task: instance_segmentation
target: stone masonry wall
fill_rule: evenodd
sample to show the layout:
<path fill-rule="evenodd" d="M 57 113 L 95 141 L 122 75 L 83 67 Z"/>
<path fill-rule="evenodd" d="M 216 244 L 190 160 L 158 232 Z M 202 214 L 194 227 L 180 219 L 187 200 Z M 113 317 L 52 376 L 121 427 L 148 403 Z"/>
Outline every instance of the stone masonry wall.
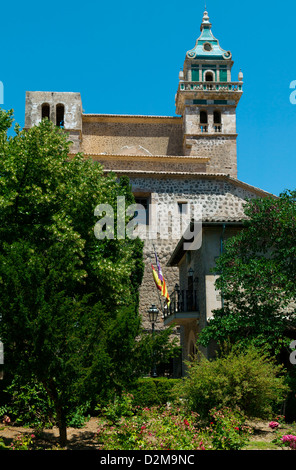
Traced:
<path fill-rule="evenodd" d="M 186 155 L 200 155 L 206 157 L 210 157 L 210 161 L 207 165 L 207 172 L 225 173 L 235 178 L 237 177 L 237 159 L 236 140 L 236 136 L 214 136 L 197 136 L 186 138 L 186 150 L 185 148 Z"/>
<path fill-rule="evenodd" d="M 158 220 L 155 219 L 155 214 L 150 211 L 150 226 L 157 232 L 152 239 L 146 238 L 144 248 L 145 272 L 140 294 L 140 311 L 142 315 L 144 324 L 148 325 L 147 310 L 152 303 L 159 304 L 158 292 L 154 284 L 151 268 L 151 261 L 154 262 L 154 244 L 159 257 L 167 284 L 169 292 L 173 291 L 175 284 L 179 279 L 178 269 L 166 266 L 171 255 L 179 240 L 174 238 L 169 229 L 167 238 L 163 239 L 163 234 L 166 234 L 167 221 L 170 225 L 170 219 L 166 218 L 168 208 L 180 201 L 189 201 L 201 209 L 203 220 L 236 220 L 244 217 L 243 206 L 247 198 L 256 197 L 254 193 L 224 180 L 201 178 L 196 175 L 189 179 L 185 177 L 173 178 L 163 177 L 143 178 L 131 177 L 132 189 L 137 194 L 150 194 L 152 205 L 158 209 Z"/>
<path fill-rule="evenodd" d="M 83 120 L 82 132 L 83 136 L 82 147 L 82 151 L 86 154 L 97 154 L 101 153 L 114 154 L 118 154 L 128 147 L 145 149 L 149 153 L 153 155 L 182 155 L 182 122 L 176 119 L 176 123 L 167 123 L 165 119 L 155 122 L 146 122 L 143 118 L 142 122 L 123 121 L 113 122 L 100 121 L 98 122 L 87 122 Z"/>

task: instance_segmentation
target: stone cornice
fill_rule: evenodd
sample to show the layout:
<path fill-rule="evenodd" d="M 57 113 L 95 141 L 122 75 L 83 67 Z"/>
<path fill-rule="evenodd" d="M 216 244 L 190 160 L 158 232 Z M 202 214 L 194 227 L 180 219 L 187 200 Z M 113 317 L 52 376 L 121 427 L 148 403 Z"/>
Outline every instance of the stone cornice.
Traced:
<path fill-rule="evenodd" d="M 159 123 L 164 124 L 164 123 L 182 125 L 182 116 L 167 116 L 133 115 L 126 115 L 104 114 L 82 114 L 82 122 L 119 122 L 136 123 L 155 124 Z"/>
<path fill-rule="evenodd" d="M 210 161 L 210 157 L 196 156 L 159 155 L 153 155 L 145 154 L 141 155 L 129 154 L 92 154 L 88 153 L 85 157 L 90 157 L 96 161 L 106 161 L 115 160 L 132 161 L 130 160 L 137 161 L 164 161 L 168 162 L 178 161 L 179 163 L 184 162 L 190 162 L 194 161 L 196 163 L 204 163 Z"/>

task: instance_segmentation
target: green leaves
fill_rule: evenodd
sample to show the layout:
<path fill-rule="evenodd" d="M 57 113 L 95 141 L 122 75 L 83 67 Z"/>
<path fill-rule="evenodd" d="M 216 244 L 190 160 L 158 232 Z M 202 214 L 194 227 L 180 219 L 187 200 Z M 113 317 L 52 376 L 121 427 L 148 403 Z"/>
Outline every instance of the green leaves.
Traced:
<path fill-rule="evenodd" d="M 267 343 L 277 354 L 282 347 L 285 335 L 296 326 L 296 314 L 294 302 L 296 295 L 296 191 L 287 191 L 278 198 L 272 197 L 251 200 L 245 207 L 245 212 L 248 218 L 242 231 L 224 244 L 224 252 L 217 262 L 215 270 L 221 274 L 217 281 L 216 285 L 223 295 L 224 303 L 224 308 L 216 311 L 214 318 L 201 335 L 200 340 L 202 344 L 207 344 L 212 337 L 221 342 L 228 338 L 233 342 L 241 341 L 246 343 L 254 341 L 258 344 Z"/>
<path fill-rule="evenodd" d="M 104 381 L 115 384 L 123 380 L 123 369 L 126 373 L 125 382 L 133 373 L 129 362 L 139 327 L 138 308 L 138 290 L 143 274 L 142 243 L 138 240 L 98 240 L 93 233 L 96 220 L 94 209 L 98 204 L 109 203 L 116 210 L 117 195 L 126 196 L 127 200 L 133 201 L 133 196 L 126 181 L 118 182 L 115 174 L 104 175 L 102 166 L 80 154 L 69 157 L 69 142 L 66 133 L 46 120 L 26 131 L 17 130 L 15 137 L 7 138 L 6 133 L 7 127 L 11 122 L 11 114 L 0 112 L 0 134 L 3 126 L 0 156 L 0 308 L 3 320 L 0 324 L 0 338 L 5 343 L 7 368 L 17 374 L 33 376 L 42 382 L 53 398 L 61 415 L 61 408 L 68 409 L 75 400 L 94 392 L 99 393 Z M 122 369 L 116 366 L 119 361 Z"/>
<path fill-rule="evenodd" d="M 186 400 L 190 409 L 197 412 L 206 417 L 209 411 L 213 408 L 229 407 L 233 410 L 237 407 L 249 417 L 266 417 L 272 412 L 273 408 L 281 404 L 289 390 L 285 383 L 282 367 L 276 364 L 274 359 L 269 356 L 263 348 L 259 349 L 253 346 L 246 348 L 236 346 L 225 351 L 215 360 L 209 361 L 203 355 L 198 361 L 188 364 L 188 374 L 180 388 L 180 393 Z"/>

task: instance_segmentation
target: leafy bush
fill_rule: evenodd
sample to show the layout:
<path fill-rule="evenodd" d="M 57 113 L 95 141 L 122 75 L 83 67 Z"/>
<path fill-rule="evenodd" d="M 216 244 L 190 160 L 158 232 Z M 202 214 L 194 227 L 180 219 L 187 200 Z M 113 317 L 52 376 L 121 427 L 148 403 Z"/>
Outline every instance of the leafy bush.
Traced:
<path fill-rule="evenodd" d="M 109 427 L 104 424 L 100 425 L 98 431 L 98 441 L 102 450 L 201 450 L 205 450 L 204 434 L 196 429 L 196 422 L 198 417 L 193 413 L 185 414 L 180 410 L 176 410 L 169 407 L 146 407 L 131 417 L 125 418 L 116 424 L 116 426 Z"/>
<path fill-rule="evenodd" d="M 0 408 L 1 417 L 8 415 L 9 417 L 15 424 L 40 428 L 51 426 L 54 421 L 54 410 L 53 405 L 42 385 L 33 380 L 33 379 L 24 384 L 17 377 L 7 386 L 6 391 L 10 397 L 10 401 Z"/>
<path fill-rule="evenodd" d="M 116 395 L 113 400 L 109 401 L 109 403 L 105 406 L 97 405 L 96 410 L 100 412 L 106 419 L 110 421 L 114 424 L 119 422 L 123 417 L 132 416 L 133 414 L 133 396 L 128 393 L 124 393 L 121 395 Z"/>
<path fill-rule="evenodd" d="M 33 441 L 35 437 L 35 435 L 31 434 L 28 434 L 24 435 L 20 435 L 15 438 L 11 444 L 10 449 L 11 450 L 31 450 L 33 446 Z"/>
<path fill-rule="evenodd" d="M 76 428 L 80 428 L 84 426 L 86 421 L 90 418 L 90 414 L 89 416 L 88 411 L 90 407 L 90 403 L 89 401 L 84 404 L 77 407 L 69 416 L 67 422 L 67 426 Z"/>
<path fill-rule="evenodd" d="M 246 351 L 234 348 L 227 354 L 222 355 L 215 360 L 211 361 L 203 357 L 192 363 L 188 364 L 188 375 L 179 387 L 179 391 L 183 396 L 190 410 L 198 412 L 201 416 L 206 417 L 209 411 L 214 407 L 218 408 L 229 407 L 233 409 L 237 407 L 249 417 L 268 418 L 272 413 L 273 409 L 283 401 L 288 391 L 288 387 L 285 383 L 285 378 L 282 374 L 283 370 L 279 365 L 263 351 L 250 346 Z"/>
<path fill-rule="evenodd" d="M 284 446 L 288 447 L 293 450 L 296 450 L 296 436 L 294 435 L 288 434 L 290 435 L 284 435 L 280 440 L 282 444 L 283 448 Z"/>
<path fill-rule="evenodd" d="M 245 425 L 245 418 L 239 409 L 234 411 L 229 408 L 225 408 L 221 410 L 216 410 L 216 408 L 210 411 L 209 416 L 212 420 L 209 430 L 211 434 L 213 448 L 216 450 L 240 450 L 246 445 L 249 440 L 249 436 L 251 433 L 251 428 Z"/>
<path fill-rule="evenodd" d="M 8 450 L 8 449 L 7 445 L 6 447 L 2 439 L 0 439 L 0 451 L 4 450 Z"/>
<path fill-rule="evenodd" d="M 178 379 L 158 378 L 145 378 L 143 379 L 138 379 L 135 386 L 131 391 L 134 398 L 134 405 L 141 407 L 148 407 L 160 405 L 164 405 L 174 399 L 174 392 L 173 392 L 175 385 L 180 382 Z"/>

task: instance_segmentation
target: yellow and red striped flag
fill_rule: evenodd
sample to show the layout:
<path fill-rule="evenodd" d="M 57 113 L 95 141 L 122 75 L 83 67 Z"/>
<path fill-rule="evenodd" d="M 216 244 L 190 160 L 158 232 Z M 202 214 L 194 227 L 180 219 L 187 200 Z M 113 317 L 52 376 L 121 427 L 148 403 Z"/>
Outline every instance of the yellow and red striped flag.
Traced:
<path fill-rule="evenodd" d="M 158 269 L 158 274 L 156 271 L 153 265 L 151 263 L 154 281 L 158 290 L 160 290 L 162 296 L 165 297 L 168 307 L 170 304 L 170 296 L 169 296 L 165 280 L 162 273 L 160 264 L 157 257 L 156 253 L 155 251 L 156 262 Z"/>

